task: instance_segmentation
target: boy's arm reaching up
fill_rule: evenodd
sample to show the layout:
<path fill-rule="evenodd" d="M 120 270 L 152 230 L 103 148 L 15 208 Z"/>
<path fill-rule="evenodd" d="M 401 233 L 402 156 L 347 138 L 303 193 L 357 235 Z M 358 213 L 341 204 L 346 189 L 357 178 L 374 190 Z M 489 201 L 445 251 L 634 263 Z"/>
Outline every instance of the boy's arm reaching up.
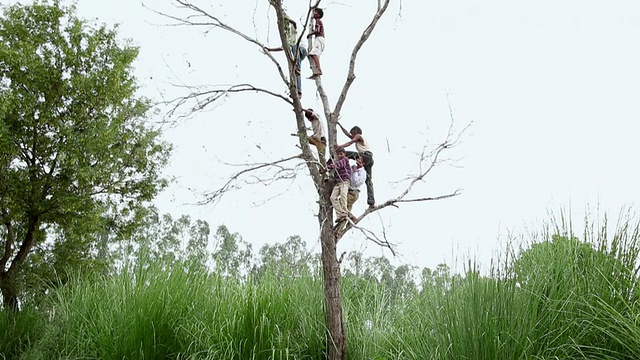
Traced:
<path fill-rule="evenodd" d="M 340 147 L 345 148 L 357 142 L 361 139 L 361 136 L 358 134 L 356 134 L 351 137 L 351 140 L 341 145 L 336 145 L 335 147 L 339 148 Z"/>
<path fill-rule="evenodd" d="M 352 138 L 352 136 L 349 131 L 346 130 L 340 123 L 341 122 L 337 122 L 337 123 L 343 132 L 347 137 Z"/>

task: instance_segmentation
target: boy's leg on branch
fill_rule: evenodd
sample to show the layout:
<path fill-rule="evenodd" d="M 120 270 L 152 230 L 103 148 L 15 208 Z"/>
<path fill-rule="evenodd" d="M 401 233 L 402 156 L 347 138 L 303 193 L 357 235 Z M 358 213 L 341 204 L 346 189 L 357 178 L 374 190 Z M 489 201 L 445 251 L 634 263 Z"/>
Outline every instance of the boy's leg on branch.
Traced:
<path fill-rule="evenodd" d="M 346 181 L 341 182 L 341 187 L 340 196 L 342 217 L 347 219 L 348 215 L 347 204 L 348 192 L 349 184 L 350 182 L 348 180 Z"/>
<path fill-rule="evenodd" d="M 372 167 L 374 163 L 372 153 L 363 153 L 364 167 L 365 171 L 367 175 L 365 182 L 367 189 L 367 203 L 370 207 L 375 205 L 375 199 L 372 178 Z"/>
<path fill-rule="evenodd" d="M 300 69 L 302 61 L 308 56 L 308 53 L 306 48 L 302 45 L 301 44 L 299 51 L 300 49 L 299 56 L 299 61 L 297 64 L 298 69 Z"/>
<path fill-rule="evenodd" d="M 316 55 L 311 55 L 310 53 L 309 57 L 310 67 L 312 71 L 312 75 L 308 78 L 310 79 L 313 79 L 318 76 L 318 70 L 316 62 Z"/>
<path fill-rule="evenodd" d="M 371 172 L 372 174 L 372 170 L 370 167 L 369 171 L 365 171 L 367 172 L 367 176 L 365 182 L 367 189 L 367 204 L 372 208 L 375 204 L 375 199 L 373 186 L 372 177 Z"/>
<path fill-rule="evenodd" d="M 326 152 L 326 140 L 322 139 L 318 139 L 314 136 L 310 136 L 309 139 L 309 143 L 313 145 L 317 148 L 318 154 L 318 158 L 323 167 L 326 165 L 325 150 Z"/>
<path fill-rule="evenodd" d="M 296 46 L 294 45 L 290 45 L 290 47 L 291 53 L 296 62 L 295 66 L 296 82 L 297 88 L 298 98 L 301 98 L 302 92 L 302 88 L 300 72 L 301 60 L 301 53 L 299 54 L 296 50 Z"/>
<path fill-rule="evenodd" d="M 319 75 L 318 76 L 323 74 L 320 63 L 319 55 L 314 55 L 313 58 L 315 64 L 316 70 L 315 75 Z"/>
<path fill-rule="evenodd" d="M 322 72 L 319 58 L 322 53 L 324 49 L 324 38 L 318 36 L 313 43 L 313 45 L 310 49 L 308 55 L 310 59 L 310 63 L 313 74 L 311 77 L 312 78 L 322 75 Z"/>
<path fill-rule="evenodd" d="M 336 214 L 336 218 L 340 218 L 339 208 L 340 210 L 340 191 L 341 191 L 340 187 L 340 183 L 336 183 L 333 188 L 330 198 L 331 203 L 333 208 L 334 208 Z"/>
<path fill-rule="evenodd" d="M 290 45 L 291 47 L 291 57 L 292 55 L 296 62 L 296 74 L 300 74 L 300 66 L 302 63 L 302 47 L 300 47 L 300 51 L 298 52 L 296 52 L 296 46 L 294 45 Z"/>
<path fill-rule="evenodd" d="M 319 155 L 319 159 L 320 161 L 323 165 L 326 164 L 326 160 L 325 156 L 326 152 L 326 138 L 322 137 L 319 142 L 317 146 L 318 151 Z"/>
<path fill-rule="evenodd" d="M 353 206 L 357 201 L 359 197 L 359 191 L 350 191 L 349 189 L 347 197 L 347 206 L 348 214 L 349 218 L 353 221 L 355 221 L 356 217 L 352 214 L 352 210 Z"/>
<path fill-rule="evenodd" d="M 347 194 L 349 183 L 348 179 L 347 181 L 339 181 L 335 186 L 331 196 L 332 204 L 336 212 L 337 217 L 336 222 L 338 222 L 343 219 L 347 217 L 347 211 L 346 207 L 347 203 Z"/>
<path fill-rule="evenodd" d="M 333 206 L 337 214 L 336 223 L 334 227 L 335 232 L 337 237 L 346 225 L 348 217 L 347 202 L 348 191 L 349 185 L 349 180 L 337 183 L 335 187 L 339 189 L 337 196 L 337 203 Z"/>

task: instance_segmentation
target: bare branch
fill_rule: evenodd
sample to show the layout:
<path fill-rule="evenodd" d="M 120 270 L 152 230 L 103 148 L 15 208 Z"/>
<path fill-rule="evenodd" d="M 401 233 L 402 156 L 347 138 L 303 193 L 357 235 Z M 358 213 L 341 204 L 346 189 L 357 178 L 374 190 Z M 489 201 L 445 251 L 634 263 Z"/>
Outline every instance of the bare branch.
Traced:
<path fill-rule="evenodd" d="M 285 189 L 274 195 L 272 195 L 263 200 L 257 201 L 252 202 L 252 206 L 258 207 L 263 205 L 274 199 L 279 197 L 291 191 L 291 187 L 297 175 L 295 172 L 293 175 L 287 178 L 282 178 L 278 180 L 290 180 L 289 184 L 286 189 Z M 298 170 L 298 166 L 297 164 L 294 171 Z"/>
<path fill-rule="evenodd" d="M 280 167 L 279 173 L 285 171 L 279 164 L 295 159 L 301 159 L 302 155 L 301 154 L 267 163 L 251 164 L 247 164 L 249 167 L 242 170 L 231 176 L 227 182 L 223 186 L 216 190 L 205 194 L 206 198 L 205 200 L 200 202 L 200 205 L 217 203 L 225 193 L 232 189 L 237 188 L 235 182 L 242 176 L 251 172 L 269 167 Z M 288 177 L 269 176 L 271 180 L 274 181 Z"/>
<path fill-rule="evenodd" d="M 340 114 L 341 109 L 346 99 L 349 89 L 356 77 L 355 74 L 355 66 L 358 53 L 361 48 L 368 39 L 375 28 L 378 22 L 388 7 L 390 0 L 385 0 L 381 7 L 379 3 L 378 9 L 371 22 L 367 28 L 363 32 L 360 38 L 353 49 L 350 59 L 349 65 L 349 69 L 345 83 L 334 108 L 334 114 Z"/>
<path fill-rule="evenodd" d="M 175 25 L 207 26 L 212 27 L 219 28 L 234 34 L 257 46 L 262 50 L 266 47 L 264 44 L 223 22 L 217 17 L 211 14 L 199 7 L 191 3 L 187 0 L 174 0 L 184 8 L 194 11 L 198 16 L 194 15 L 182 18 L 153 9 L 149 9 L 157 14 L 173 20 L 177 22 Z M 262 51 L 271 61 L 276 67 L 282 80 L 286 83 L 289 83 L 281 66 L 278 62 L 268 51 Z M 196 21 L 191 19 L 201 18 L 200 17 L 211 20 L 209 21 Z"/>
<path fill-rule="evenodd" d="M 403 203 L 421 202 L 441 200 L 458 196 L 463 189 L 459 188 L 450 193 L 442 195 L 427 197 L 413 198 L 407 199 L 406 197 L 417 183 L 421 181 L 441 162 L 440 158 L 443 152 L 456 146 L 459 142 L 461 137 L 472 124 L 466 125 L 454 138 L 454 130 L 453 126 L 454 122 L 453 113 L 449 103 L 451 119 L 451 123 L 444 142 L 437 146 L 433 151 L 427 153 L 424 147 L 420 157 L 419 166 L 420 170 L 419 174 L 413 176 L 405 190 L 400 193 L 397 197 L 388 200 L 376 206 L 367 208 L 364 213 L 355 219 L 355 221 L 350 221 L 345 228 L 344 232 L 356 227 L 359 222 L 372 213 L 390 206 L 398 208 L 398 204 Z M 426 161 L 427 165 L 425 169 L 423 165 Z"/>
<path fill-rule="evenodd" d="M 363 227 L 358 227 L 355 222 L 348 219 L 346 229 L 337 231 L 335 235 L 336 239 L 336 244 L 339 240 L 348 230 L 353 229 L 359 230 L 365 237 L 368 240 L 374 243 L 379 246 L 388 248 L 395 257 L 396 255 L 395 251 L 393 247 L 394 245 L 388 242 L 385 235 L 384 239 L 380 239 L 374 232 Z"/>
<path fill-rule="evenodd" d="M 441 200 L 449 198 L 456 196 L 460 194 L 462 190 L 463 189 L 459 188 L 454 191 L 454 192 L 449 194 L 432 197 L 427 197 L 412 199 L 403 199 L 394 201 L 394 203 L 402 203 L 419 202 L 430 201 Z M 393 204 L 388 204 L 391 205 Z"/>
<path fill-rule="evenodd" d="M 217 88 L 206 90 L 201 90 L 200 87 L 190 86 L 178 86 L 190 90 L 189 95 L 178 97 L 165 103 L 172 106 L 168 113 L 169 116 L 174 116 L 178 109 L 190 101 L 194 101 L 197 103 L 189 109 L 189 113 L 193 113 L 203 109 L 218 100 L 232 93 L 250 92 L 263 93 L 274 97 L 284 101 L 289 105 L 293 105 L 292 101 L 285 96 L 266 89 L 256 87 L 250 84 L 238 84 L 234 85 L 217 85 Z"/>

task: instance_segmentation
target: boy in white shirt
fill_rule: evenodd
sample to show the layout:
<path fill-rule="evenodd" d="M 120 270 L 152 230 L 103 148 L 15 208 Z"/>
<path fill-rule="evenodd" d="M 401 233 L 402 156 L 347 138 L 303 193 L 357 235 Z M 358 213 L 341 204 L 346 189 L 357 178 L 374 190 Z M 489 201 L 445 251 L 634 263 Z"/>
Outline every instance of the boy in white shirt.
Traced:
<path fill-rule="evenodd" d="M 365 183 L 367 175 L 365 170 L 363 166 L 363 158 L 359 157 L 356 161 L 356 165 L 352 165 L 352 174 L 350 179 L 350 183 L 347 198 L 347 208 L 349 213 L 349 217 L 352 221 L 356 219 L 354 215 L 351 212 L 353 205 L 358 199 L 360 190 L 359 189 L 360 186 Z"/>

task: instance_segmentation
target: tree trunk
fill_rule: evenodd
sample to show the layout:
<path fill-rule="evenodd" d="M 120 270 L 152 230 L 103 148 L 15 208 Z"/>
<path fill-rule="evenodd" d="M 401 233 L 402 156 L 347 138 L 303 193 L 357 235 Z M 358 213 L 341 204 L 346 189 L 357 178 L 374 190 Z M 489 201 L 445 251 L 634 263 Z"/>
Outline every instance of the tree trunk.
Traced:
<path fill-rule="evenodd" d="M 38 216 L 33 216 L 28 219 L 27 230 L 25 237 L 17 253 L 11 263 L 7 270 L 7 260 L 12 256 L 12 246 L 5 246 L 5 253 L 1 262 L 2 268 L 0 268 L 0 292 L 2 295 L 3 305 L 5 309 L 19 311 L 18 292 L 18 285 L 15 280 L 27 256 L 31 250 L 35 242 L 35 235 L 37 231 L 39 222 Z M 7 237 L 7 241 L 12 240 Z"/>
<path fill-rule="evenodd" d="M 328 332 L 327 344 L 328 360 L 342 360 L 346 359 L 346 340 L 343 317 L 342 305 L 340 289 L 340 265 L 337 258 L 335 237 L 333 231 L 333 211 L 329 200 L 333 182 L 329 181 L 324 186 L 324 193 L 320 205 L 319 218 L 321 230 L 322 256 L 324 279 L 324 289 L 326 304 L 326 321 Z"/>
<path fill-rule="evenodd" d="M 8 273 L 2 273 L 0 276 L 0 291 L 2 295 L 3 306 L 5 310 L 18 311 L 18 300 L 17 293 L 13 285 L 13 282 Z"/>

